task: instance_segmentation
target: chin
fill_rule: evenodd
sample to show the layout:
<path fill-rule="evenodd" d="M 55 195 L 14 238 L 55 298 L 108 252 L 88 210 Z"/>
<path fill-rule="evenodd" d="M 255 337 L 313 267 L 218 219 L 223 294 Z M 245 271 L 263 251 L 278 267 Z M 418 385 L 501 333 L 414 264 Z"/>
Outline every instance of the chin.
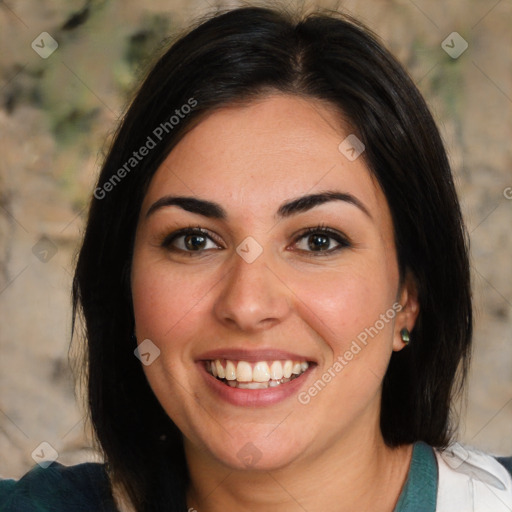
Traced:
<path fill-rule="evenodd" d="M 297 448 L 291 447 L 285 441 L 277 439 L 272 442 L 264 439 L 260 441 L 252 441 L 247 439 L 232 441 L 232 449 L 226 451 L 226 445 L 219 449 L 212 447 L 211 452 L 216 459 L 226 466 L 234 470 L 253 471 L 275 471 L 286 467 L 293 463 L 303 451 Z"/>

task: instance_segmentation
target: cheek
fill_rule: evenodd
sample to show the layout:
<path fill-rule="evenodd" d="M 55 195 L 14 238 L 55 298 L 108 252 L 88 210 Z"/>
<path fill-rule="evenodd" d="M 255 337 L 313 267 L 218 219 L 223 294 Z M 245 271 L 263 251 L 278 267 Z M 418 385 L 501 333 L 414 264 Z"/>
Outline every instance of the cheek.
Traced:
<path fill-rule="evenodd" d="M 142 257 L 138 259 L 134 258 L 131 283 L 135 320 L 138 339 L 142 337 L 151 339 L 156 345 L 162 345 L 171 338 L 176 342 L 187 336 L 188 331 L 192 332 L 197 324 L 196 315 L 200 314 L 207 300 L 208 291 L 212 289 L 215 280 L 211 274 L 204 273 L 198 274 L 192 274 L 180 265 L 172 265 Z"/>
<path fill-rule="evenodd" d="M 315 325 L 315 329 L 329 345 L 333 355 L 339 355 L 348 350 L 352 342 L 359 339 L 364 347 L 364 342 L 377 337 L 387 340 L 382 350 L 388 351 L 391 346 L 392 321 L 394 314 L 393 306 L 396 296 L 396 282 L 397 276 L 385 261 L 375 261 L 359 266 L 352 265 L 335 271 L 320 273 L 307 279 L 303 273 L 296 283 L 297 296 L 305 299 L 296 302 L 301 311 L 301 316 L 308 319 L 308 323 Z M 380 319 L 387 314 L 384 322 Z"/>
<path fill-rule="evenodd" d="M 388 366 L 392 351 L 396 293 L 394 277 L 399 278 L 384 264 L 376 261 L 375 265 L 347 268 L 343 271 L 333 272 L 313 280 L 303 281 L 302 296 L 311 298 L 302 305 L 300 314 L 322 338 L 322 345 L 327 348 L 329 354 L 311 387 L 304 389 L 298 397 L 300 404 L 314 404 L 316 417 L 327 415 L 325 421 L 334 421 L 338 426 L 361 414 L 369 403 L 377 403 L 380 387 Z"/>

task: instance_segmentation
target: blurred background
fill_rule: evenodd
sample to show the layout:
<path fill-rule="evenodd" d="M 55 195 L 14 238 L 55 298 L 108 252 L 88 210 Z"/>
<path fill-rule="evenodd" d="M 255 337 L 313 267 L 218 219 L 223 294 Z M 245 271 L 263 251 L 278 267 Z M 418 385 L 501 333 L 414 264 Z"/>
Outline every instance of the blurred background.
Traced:
<path fill-rule="evenodd" d="M 18 478 L 36 463 L 38 454 L 54 451 L 65 465 L 101 459 L 92 447 L 80 400 L 76 398 L 68 360 L 71 319 L 70 296 L 73 263 L 83 229 L 87 206 L 107 143 L 141 70 L 165 38 L 179 32 L 192 21 L 221 7 L 234 7 L 243 3 L 199 0 L 175 0 L 139 2 L 132 0 L 0 0 L 0 476 Z M 512 61 L 512 0 L 354 0 L 350 1 L 278 2 L 307 10 L 316 5 L 348 11 L 371 27 L 404 65 L 428 101 L 447 145 L 471 241 L 475 311 L 475 346 L 467 404 L 461 404 L 461 441 L 493 453 L 512 455 Z"/>

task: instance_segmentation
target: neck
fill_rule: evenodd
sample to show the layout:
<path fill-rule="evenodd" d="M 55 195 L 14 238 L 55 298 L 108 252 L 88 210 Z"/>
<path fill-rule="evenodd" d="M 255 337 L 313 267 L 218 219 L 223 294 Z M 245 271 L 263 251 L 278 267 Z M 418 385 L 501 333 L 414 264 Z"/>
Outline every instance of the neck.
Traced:
<path fill-rule="evenodd" d="M 310 512 L 333 510 L 340 512 L 358 511 L 393 512 L 406 479 L 412 453 L 412 444 L 393 449 L 386 446 L 379 430 L 372 434 L 369 430 L 365 432 L 360 431 L 325 443 L 323 450 L 315 452 L 314 456 L 299 457 L 292 463 L 283 468 L 270 471 L 262 470 L 237 470 L 220 464 L 217 460 L 205 459 L 205 452 L 196 452 L 191 445 L 185 445 L 191 481 L 187 494 L 188 507 L 204 512 L 224 512 L 229 509 L 244 512 L 264 511 L 275 508 L 283 512 L 294 512 L 301 508 Z"/>

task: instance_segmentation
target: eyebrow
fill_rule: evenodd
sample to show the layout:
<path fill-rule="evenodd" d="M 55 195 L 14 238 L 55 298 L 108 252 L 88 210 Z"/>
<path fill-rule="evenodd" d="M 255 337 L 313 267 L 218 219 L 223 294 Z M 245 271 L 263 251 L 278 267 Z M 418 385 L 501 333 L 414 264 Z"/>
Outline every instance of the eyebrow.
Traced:
<path fill-rule="evenodd" d="M 328 191 L 302 196 L 284 203 L 280 205 L 275 215 L 278 219 L 286 218 L 298 213 L 307 211 L 317 206 L 333 201 L 342 201 L 355 206 L 371 219 L 372 217 L 365 205 L 357 198 L 351 194 L 345 192 L 333 191 Z M 161 208 L 172 206 L 177 206 L 189 212 L 215 219 L 226 220 L 228 216 L 226 210 L 219 204 L 211 201 L 188 196 L 175 196 L 167 195 L 159 199 L 151 205 L 146 214 L 147 218 Z"/>

